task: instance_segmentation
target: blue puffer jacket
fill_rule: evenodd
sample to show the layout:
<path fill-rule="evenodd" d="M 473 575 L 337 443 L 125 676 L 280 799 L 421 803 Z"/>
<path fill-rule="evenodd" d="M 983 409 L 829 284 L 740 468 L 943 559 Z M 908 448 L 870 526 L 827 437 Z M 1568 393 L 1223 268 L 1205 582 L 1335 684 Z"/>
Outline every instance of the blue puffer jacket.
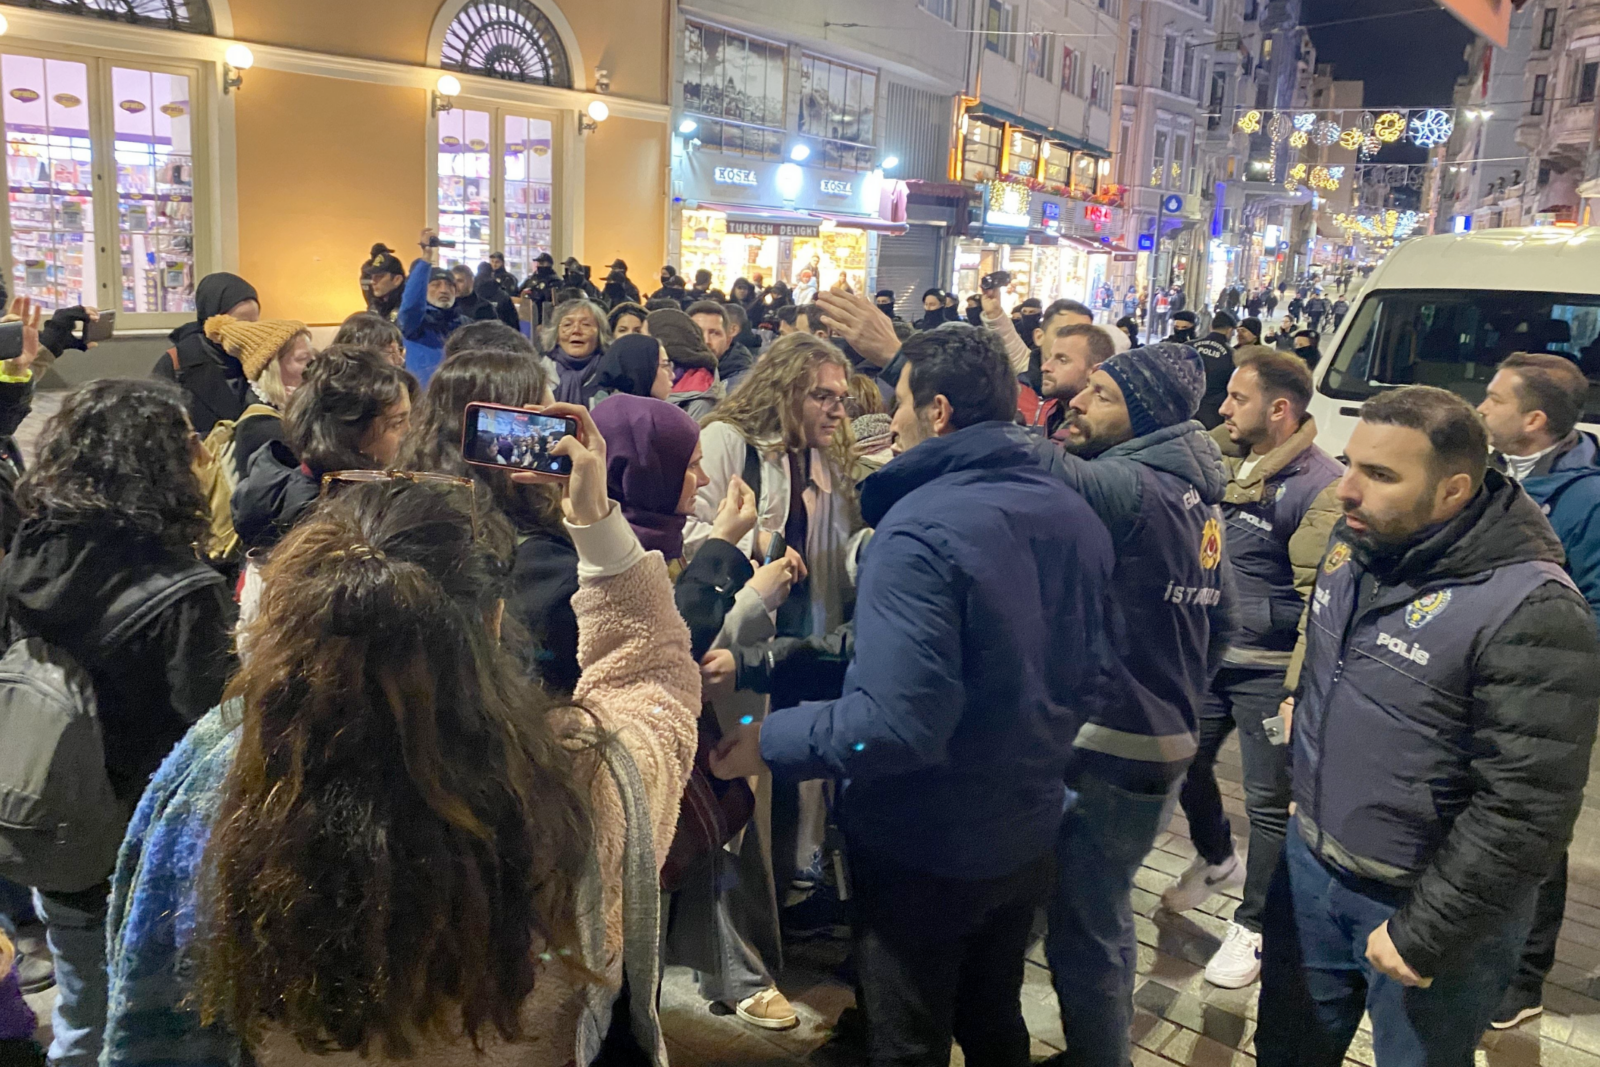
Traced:
<path fill-rule="evenodd" d="M 856 649 L 839 699 L 776 712 L 762 726 L 761 753 L 776 775 L 844 778 L 843 819 L 852 846 L 899 866 L 951 878 L 974 880 L 1003 876 L 1047 853 L 1053 846 L 1065 800 L 1064 778 L 1074 736 L 1113 667 L 1106 631 L 1113 543 L 1087 503 L 1038 467 L 1025 440 L 1013 438 L 1010 425 L 991 421 L 923 442 L 864 480 L 861 500 L 863 517 L 877 532 L 864 553 L 856 612 Z"/>
<path fill-rule="evenodd" d="M 396 321 L 404 337 L 406 367 L 425 388 L 443 358 L 444 344 L 449 335 L 466 321 L 454 308 L 437 308 L 428 303 L 427 292 L 432 266 L 426 259 L 419 258 L 413 262 L 406 281 Z"/>
<path fill-rule="evenodd" d="M 1216 444 L 1197 422 L 1186 422 L 1120 444 L 1087 461 L 1045 441 L 1032 445 L 1038 461 L 1085 498 L 1110 531 L 1118 555 L 1113 581 L 1115 616 L 1114 642 L 1124 672 L 1114 695 L 1086 725 L 1075 743 L 1083 768 L 1116 785 L 1136 792 L 1161 793 L 1184 774 L 1196 748 L 1197 713 L 1232 634 L 1232 577 L 1224 552 L 1225 533 L 1219 507 L 1229 480 Z"/>
<path fill-rule="evenodd" d="M 1544 511 L 1565 550 L 1567 570 L 1600 621 L 1600 441 L 1590 434 L 1575 431 L 1575 443 L 1557 453 L 1547 472 L 1541 473 L 1537 469 L 1522 484 L 1524 489 Z"/>

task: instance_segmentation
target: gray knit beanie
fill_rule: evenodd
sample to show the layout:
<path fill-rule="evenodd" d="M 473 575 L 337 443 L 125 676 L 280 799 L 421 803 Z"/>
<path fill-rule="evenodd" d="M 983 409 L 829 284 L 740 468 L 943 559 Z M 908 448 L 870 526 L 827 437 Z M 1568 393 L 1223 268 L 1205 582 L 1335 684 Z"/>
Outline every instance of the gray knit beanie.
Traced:
<path fill-rule="evenodd" d="M 1133 437 L 1140 437 L 1192 419 L 1199 408 L 1206 382 L 1203 362 L 1198 352 L 1189 345 L 1163 342 L 1129 350 L 1102 363 L 1100 367 L 1118 383 L 1128 409 Z"/>

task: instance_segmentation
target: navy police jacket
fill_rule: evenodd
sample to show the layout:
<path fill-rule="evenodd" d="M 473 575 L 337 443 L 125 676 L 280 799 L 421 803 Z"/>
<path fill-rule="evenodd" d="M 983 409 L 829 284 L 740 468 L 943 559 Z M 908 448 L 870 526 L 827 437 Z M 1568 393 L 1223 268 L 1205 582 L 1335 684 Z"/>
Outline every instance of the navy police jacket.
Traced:
<path fill-rule="evenodd" d="M 1394 558 L 1371 555 L 1341 521 L 1320 568 L 1308 617 L 1306 654 L 1292 731 L 1292 782 L 1299 832 L 1324 863 L 1340 871 L 1411 890 L 1389 925 L 1394 944 L 1406 962 L 1425 977 L 1530 896 L 1568 845 L 1586 781 L 1600 695 L 1600 653 L 1593 616 L 1561 566 L 1561 546 L 1533 500 L 1493 469 L 1467 508 Z"/>
<path fill-rule="evenodd" d="M 1219 508 L 1228 480 L 1217 445 L 1196 422 L 1190 421 L 1124 442 L 1087 461 L 1044 441 L 1035 445 L 1035 454 L 1045 466 L 1086 499 L 1110 530 L 1117 556 L 1113 579 L 1113 641 L 1120 667 L 1119 681 L 1082 727 L 1076 740 L 1077 766 L 1131 792 L 1162 793 L 1185 772 L 1196 749 L 1196 717 L 1231 635 L 1232 583 L 1224 551 L 1225 525 Z"/>

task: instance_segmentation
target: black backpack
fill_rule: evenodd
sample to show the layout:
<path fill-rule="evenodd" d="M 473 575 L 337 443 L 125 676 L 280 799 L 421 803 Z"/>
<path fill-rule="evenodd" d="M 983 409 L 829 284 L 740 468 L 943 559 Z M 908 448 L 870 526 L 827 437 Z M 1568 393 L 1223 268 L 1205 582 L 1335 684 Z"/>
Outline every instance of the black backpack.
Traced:
<path fill-rule="evenodd" d="M 131 811 L 115 797 L 105 766 L 105 749 L 92 679 L 70 654 L 38 637 L 24 637 L 11 644 L 0 659 L 0 776 L 0 878 L 51 892 L 74 892 L 90 888 L 111 874 Z M 208 567 L 197 567 L 176 577 L 152 596 L 108 613 L 89 635 L 90 647 L 111 651 L 184 596 L 209 584 L 222 584 L 222 577 Z"/>

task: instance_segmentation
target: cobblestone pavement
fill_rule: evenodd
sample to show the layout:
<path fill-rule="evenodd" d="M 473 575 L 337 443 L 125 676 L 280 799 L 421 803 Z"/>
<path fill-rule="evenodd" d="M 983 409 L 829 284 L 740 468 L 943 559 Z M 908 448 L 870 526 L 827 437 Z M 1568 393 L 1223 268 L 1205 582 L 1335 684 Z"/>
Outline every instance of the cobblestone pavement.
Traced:
<path fill-rule="evenodd" d="M 1238 895 L 1215 896 L 1195 911 L 1176 916 L 1159 909 L 1159 895 L 1195 854 L 1180 812 L 1144 863 L 1134 891 L 1139 943 L 1134 1065 L 1140 1067 L 1180 1064 L 1211 1067 L 1252 1063 L 1257 987 L 1229 991 L 1209 986 L 1201 976 L 1205 962 L 1219 945 Z M 795 947 L 780 985 L 801 1014 L 802 1026 L 786 1034 L 760 1032 L 731 1016 L 713 1016 L 697 994 L 691 974 L 680 968 L 670 969 L 662 994 L 663 1021 L 674 1067 L 807 1063 L 841 1067 L 864 1062 L 858 1051 L 830 1040 L 832 1024 L 853 1001 L 848 982 L 840 977 L 846 954 L 842 942 L 823 942 Z M 1570 856 L 1568 904 L 1556 962 L 1545 989 L 1545 1014 L 1512 1031 L 1488 1034 L 1476 1057 L 1485 1067 L 1600 1067 L 1600 776 L 1595 765 Z M 1055 1053 L 1063 1044 L 1055 1001 L 1040 946 L 1030 955 L 1022 1000 L 1037 1060 Z M 1245 848 L 1247 829 L 1236 743 L 1231 740 L 1219 760 L 1219 779 L 1241 853 Z M 1364 1022 L 1346 1063 L 1374 1067 L 1369 1032 Z"/>

